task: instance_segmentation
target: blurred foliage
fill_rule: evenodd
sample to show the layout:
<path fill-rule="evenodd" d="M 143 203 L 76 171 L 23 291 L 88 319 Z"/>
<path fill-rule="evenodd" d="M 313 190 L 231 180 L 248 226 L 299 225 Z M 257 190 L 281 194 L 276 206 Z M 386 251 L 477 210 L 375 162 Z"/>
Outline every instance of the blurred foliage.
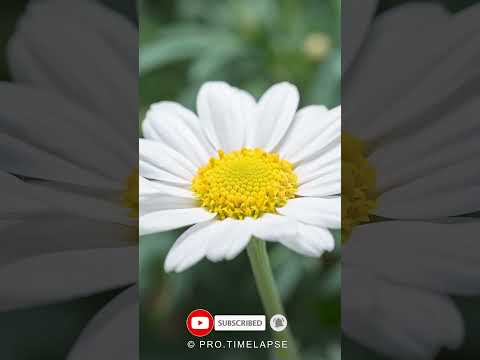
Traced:
<path fill-rule="evenodd" d="M 340 31 L 339 17 L 340 9 L 339 0 L 316 1 L 312 0 L 293 1 L 289 0 L 228 0 L 224 1 L 208 0 L 180 0 L 176 1 L 140 1 L 140 69 L 141 79 L 140 90 L 142 110 L 158 99 L 173 99 L 193 108 L 197 90 L 202 83 L 208 80 L 225 80 L 258 96 L 273 83 L 281 81 L 290 81 L 296 84 L 301 90 L 304 103 L 322 103 L 332 106 L 339 103 L 340 55 L 339 47 Z"/>
<path fill-rule="evenodd" d="M 2 7 L 0 13 L 0 80 L 9 79 L 9 73 L 7 64 L 6 51 L 7 44 L 9 39 L 15 28 L 16 20 L 23 10 L 25 5 L 24 1 L 12 0 L 4 0 L 2 3 Z"/>

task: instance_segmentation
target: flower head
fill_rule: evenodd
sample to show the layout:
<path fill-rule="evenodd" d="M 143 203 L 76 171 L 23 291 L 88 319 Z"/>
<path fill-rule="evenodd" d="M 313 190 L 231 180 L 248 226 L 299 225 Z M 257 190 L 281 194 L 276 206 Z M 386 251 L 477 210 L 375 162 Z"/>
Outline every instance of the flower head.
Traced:
<path fill-rule="evenodd" d="M 290 198 L 294 198 L 297 187 L 297 178 L 293 171 L 292 165 L 287 160 L 281 160 L 277 154 L 267 153 L 260 149 L 250 149 L 244 148 L 225 155 L 222 151 L 219 151 L 219 158 L 211 158 L 208 164 L 200 168 L 192 183 L 192 191 L 200 198 L 201 206 L 218 215 L 222 220 L 228 217 L 238 219 L 249 217 L 258 218 L 266 213 L 276 213 L 276 208 L 284 206 Z"/>
<path fill-rule="evenodd" d="M 212 261 L 234 258 L 245 248 L 252 237 L 281 243 L 293 250 L 307 256 L 318 256 L 334 247 L 333 237 L 327 228 L 340 228 L 340 179 L 341 175 L 340 132 L 341 115 L 340 108 L 329 110 L 322 106 L 309 106 L 297 112 L 299 97 L 297 89 L 289 83 L 274 84 L 257 102 L 250 94 L 221 82 L 210 82 L 201 87 L 197 101 L 198 116 L 178 104 L 167 102 L 155 103 L 148 112 L 143 125 L 145 139 L 140 139 L 140 234 L 148 234 L 193 225 L 181 235 L 168 254 L 165 265 L 167 271 L 183 271 L 205 257 Z"/>
<path fill-rule="evenodd" d="M 342 187 L 342 240 L 346 241 L 350 235 L 354 227 L 360 224 L 366 223 L 370 221 L 371 212 L 377 206 L 376 183 L 376 172 L 367 159 L 364 143 L 347 132 L 343 132 L 342 137 L 343 148 L 342 165 L 343 178 Z"/>

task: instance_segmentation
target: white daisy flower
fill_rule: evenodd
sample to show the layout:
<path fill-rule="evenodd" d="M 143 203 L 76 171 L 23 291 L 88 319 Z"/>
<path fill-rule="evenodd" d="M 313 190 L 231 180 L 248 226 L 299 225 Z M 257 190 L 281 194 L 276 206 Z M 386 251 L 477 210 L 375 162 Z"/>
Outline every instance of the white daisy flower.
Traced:
<path fill-rule="evenodd" d="M 31 1 L 17 25 L 16 30 L 9 42 L 8 56 L 13 83 L 0 82 L 0 139 L 0 183 L 4 205 L 0 211 L 0 237 L 2 244 L 0 259 L 0 313 L 29 307 L 32 314 L 47 314 L 55 309 L 54 304 L 80 299 L 117 289 L 117 295 L 91 316 L 77 334 L 66 334 L 66 337 L 77 336 L 68 354 L 68 359 L 134 359 L 138 353 L 138 338 L 132 335 L 138 327 L 138 255 L 136 218 L 132 217 L 138 200 L 136 188 L 128 178 L 138 179 L 136 135 L 138 131 L 136 93 L 138 61 L 130 52 L 137 47 L 138 32 L 132 23 L 95 1 L 52 1 Z M 48 326 L 45 331 L 58 331 Z"/>
<path fill-rule="evenodd" d="M 210 82 L 201 87 L 197 100 L 198 116 L 180 105 L 170 102 L 160 102 L 151 106 L 143 124 L 144 139 L 140 139 L 139 149 L 140 159 L 140 234 L 144 235 L 194 225 L 181 235 L 169 252 L 165 264 L 165 270 L 180 272 L 190 267 L 205 257 L 212 261 L 229 260 L 237 256 L 247 245 L 252 237 L 267 241 L 278 242 L 303 255 L 315 257 L 334 248 L 334 240 L 328 229 L 340 229 L 341 147 L 340 141 L 341 119 L 341 107 L 330 110 L 322 106 L 309 106 L 297 111 L 299 96 L 296 87 L 288 83 L 275 84 L 257 101 L 248 93 L 221 82 Z"/>
<path fill-rule="evenodd" d="M 368 28 L 365 42 L 354 47 L 360 49 L 347 69 L 342 98 L 348 115 L 344 124 L 343 145 L 342 231 L 348 236 L 348 242 L 342 249 L 342 328 L 346 335 L 358 342 L 392 358 L 407 359 L 433 359 L 444 348 L 455 349 L 462 345 L 465 332 L 462 316 L 449 295 L 465 296 L 480 294 L 479 254 L 476 234 L 480 229 L 480 221 L 459 216 L 476 212 L 479 208 L 478 134 L 480 130 L 477 113 L 480 109 L 479 96 L 469 86 L 473 73 L 478 72 L 473 44 L 478 38 L 479 5 L 453 15 L 436 4 L 407 4 L 385 12 L 371 24 L 359 24 L 358 30 Z M 355 14 L 353 2 L 347 2 L 346 14 Z M 383 220 L 369 223 L 377 217 Z"/>

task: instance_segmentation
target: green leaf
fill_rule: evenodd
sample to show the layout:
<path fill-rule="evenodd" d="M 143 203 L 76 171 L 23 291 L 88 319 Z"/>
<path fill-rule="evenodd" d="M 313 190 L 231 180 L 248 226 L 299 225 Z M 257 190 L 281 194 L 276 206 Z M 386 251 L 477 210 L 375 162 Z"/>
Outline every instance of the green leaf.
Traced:
<path fill-rule="evenodd" d="M 235 36 L 223 30 L 212 30 L 197 26 L 191 25 L 182 25 L 161 31 L 156 39 L 149 42 L 140 48 L 140 60 L 139 69 L 142 76 L 154 69 L 176 62 L 191 59 L 201 54 L 214 44 L 237 42 Z"/>
<path fill-rule="evenodd" d="M 338 105 L 340 101 L 341 79 L 341 54 L 339 49 L 332 52 L 325 62 L 320 65 L 315 75 L 314 74 L 313 84 L 307 94 L 306 102 L 310 104 L 321 104 L 330 107 Z"/>
<path fill-rule="evenodd" d="M 233 39 L 227 39 L 230 41 L 221 42 L 217 43 L 214 48 L 206 50 L 192 65 L 189 71 L 189 75 L 192 80 L 198 82 L 203 82 L 215 78 L 215 75 L 221 73 L 223 68 L 235 59 L 241 57 L 249 51 L 241 41 L 233 41 Z"/>

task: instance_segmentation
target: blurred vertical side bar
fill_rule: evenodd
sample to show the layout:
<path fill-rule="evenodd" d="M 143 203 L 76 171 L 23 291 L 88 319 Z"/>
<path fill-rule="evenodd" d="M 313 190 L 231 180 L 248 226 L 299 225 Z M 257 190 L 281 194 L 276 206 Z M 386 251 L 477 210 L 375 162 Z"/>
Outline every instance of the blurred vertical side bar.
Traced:
<path fill-rule="evenodd" d="M 0 7 L 0 200 L 0 358 L 5 360 L 56 359 L 138 359 L 138 296 L 137 292 L 138 254 L 138 24 L 135 0 L 63 0 L 21 1 L 3 0 Z"/>
<path fill-rule="evenodd" d="M 478 359 L 480 354 L 480 241 L 480 166 L 478 160 L 480 153 L 480 90 L 478 62 L 480 58 L 480 1 L 365 1 L 343 0 L 342 49 L 344 55 L 342 89 L 343 116 L 342 149 L 342 228 L 343 238 L 342 261 L 342 355 L 345 359 Z"/>

